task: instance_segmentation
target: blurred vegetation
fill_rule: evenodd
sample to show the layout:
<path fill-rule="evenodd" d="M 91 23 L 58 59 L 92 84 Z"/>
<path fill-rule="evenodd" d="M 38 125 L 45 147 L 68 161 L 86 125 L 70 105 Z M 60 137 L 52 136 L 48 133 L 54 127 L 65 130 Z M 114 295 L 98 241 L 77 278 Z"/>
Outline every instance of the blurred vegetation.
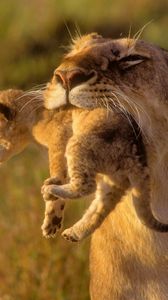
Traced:
<path fill-rule="evenodd" d="M 28 89 L 38 84 L 47 82 L 52 75 L 53 70 L 60 60 L 61 56 L 65 51 L 64 47 L 70 43 L 70 38 L 67 26 L 74 37 L 79 27 L 82 34 L 95 31 L 107 36 L 115 37 L 127 36 L 131 26 L 133 35 L 149 21 L 153 20 L 143 32 L 142 37 L 163 47 L 168 48 L 167 30 L 168 26 L 168 0 L 161 0 L 79 0 L 0 0 L 0 64 L 1 68 L 0 83 L 0 89 L 15 87 Z M 59 237 L 53 240 L 45 240 L 41 235 L 40 227 L 43 217 L 44 204 L 41 199 L 40 188 L 42 181 L 48 176 L 47 169 L 47 162 L 43 155 L 35 147 L 31 148 L 2 166 L 0 174 L 0 242 L 1 246 L 0 259 L 0 300 L 88 300 L 88 240 L 76 246 L 70 244 Z M 66 213 L 65 224 L 67 226 L 74 223 L 82 213 L 87 203 L 70 203 Z"/>
<path fill-rule="evenodd" d="M 48 177 L 46 157 L 34 147 L 31 147 L 23 153 L 1 166 L 0 195 L 1 199 L 0 204 L 0 242 L 1 246 L 0 257 L 0 300 L 52 300 L 85 300 L 89 299 L 88 292 L 88 260 L 87 256 L 88 250 L 88 241 L 78 244 L 70 244 L 59 236 L 54 239 L 46 239 L 42 237 L 41 231 L 40 227 L 42 223 L 44 212 L 44 204 L 41 198 L 40 190 L 41 184 L 46 177 Z M 79 218 L 88 204 L 84 202 L 70 203 L 66 209 L 65 226 L 72 224 Z"/>

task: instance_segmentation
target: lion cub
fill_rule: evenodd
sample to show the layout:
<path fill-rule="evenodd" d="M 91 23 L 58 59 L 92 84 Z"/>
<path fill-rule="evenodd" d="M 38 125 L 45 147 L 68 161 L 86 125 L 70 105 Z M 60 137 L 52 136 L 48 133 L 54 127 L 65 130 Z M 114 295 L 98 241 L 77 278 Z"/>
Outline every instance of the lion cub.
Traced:
<path fill-rule="evenodd" d="M 63 236 L 67 239 L 73 241 L 79 241 L 90 234 L 102 223 L 105 218 L 115 207 L 127 190 L 132 188 L 133 196 L 133 201 L 137 215 L 142 222 L 148 227 L 161 232 L 168 231 L 168 224 L 163 224 L 156 220 L 152 213 L 150 205 L 150 180 L 146 154 L 142 139 L 136 124 L 131 120 L 133 128 L 125 117 L 120 112 L 109 112 L 108 115 L 106 109 L 98 109 L 91 111 L 80 109 L 75 109 L 72 113 L 72 121 L 73 135 L 68 142 L 66 149 L 66 155 L 69 179 L 69 183 L 62 185 L 57 185 L 55 179 L 51 178 L 45 181 L 42 191 L 45 200 L 50 199 L 49 195 L 67 200 L 79 198 L 90 194 L 95 193 L 95 200 L 92 201 L 90 206 L 82 218 L 73 226 L 63 232 Z M 96 174 L 103 174 L 107 177 L 100 177 Z"/>
<path fill-rule="evenodd" d="M 50 175 L 57 178 L 57 184 L 65 182 L 66 172 L 66 161 L 64 155 L 67 142 L 72 134 L 72 116 L 71 109 L 67 110 L 58 110 L 54 112 L 46 110 L 42 107 L 43 101 L 42 92 L 29 92 L 27 94 L 20 90 L 9 90 L 0 92 L 0 164 L 23 150 L 30 143 L 35 142 L 44 146 L 48 149 Z M 60 229 L 63 216 L 64 206 L 64 201 L 60 199 L 59 201 L 50 201 L 46 202 L 45 217 L 42 227 L 43 236 L 48 237 L 55 236 L 56 231 Z"/>

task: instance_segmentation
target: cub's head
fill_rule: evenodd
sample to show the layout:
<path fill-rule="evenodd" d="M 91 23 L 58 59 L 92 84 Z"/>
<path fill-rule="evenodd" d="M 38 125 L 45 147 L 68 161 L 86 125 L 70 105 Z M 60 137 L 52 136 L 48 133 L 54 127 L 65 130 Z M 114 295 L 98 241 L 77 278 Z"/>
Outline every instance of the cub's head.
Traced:
<path fill-rule="evenodd" d="M 26 123 L 26 118 L 24 118 L 22 113 L 20 112 L 21 108 L 20 104 L 23 99 L 24 93 L 20 90 L 8 90 L 0 92 L 0 163 L 1 163 L 7 160 L 24 149 L 30 141 L 31 138 L 28 127 Z"/>
<path fill-rule="evenodd" d="M 115 40 L 102 37 L 94 33 L 82 37 L 76 40 L 58 68 L 55 70 L 53 78 L 45 93 L 45 104 L 46 108 L 51 109 L 70 103 L 76 106 L 87 108 L 91 108 L 104 106 L 109 109 L 116 107 L 122 111 L 130 112 L 138 122 L 138 117 L 142 123 L 149 120 L 150 114 L 162 109 L 164 114 L 167 108 L 168 92 L 167 82 L 168 74 L 168 56 L 167 52 L 142 40 L 128 39 L 129 38 Z M 168 111 L 165 113 L 168 115 Z"/>

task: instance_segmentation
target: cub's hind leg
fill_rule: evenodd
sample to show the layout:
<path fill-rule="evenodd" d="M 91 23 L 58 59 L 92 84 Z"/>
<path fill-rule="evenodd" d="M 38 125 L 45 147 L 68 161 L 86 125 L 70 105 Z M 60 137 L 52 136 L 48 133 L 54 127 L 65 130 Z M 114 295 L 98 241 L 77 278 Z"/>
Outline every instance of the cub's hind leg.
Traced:
<path fill-rule="evenodd" d="M 57 197 L 57 198 L 53 196 L 50 194 L 45 194 L 45 215 L 42 226 L 41 227 L 43 235 L 44 236 L 47 238 L 54 237 L 56 236 L 57 231 L 61 229 L 63 220 L 64 214 L 65 201 L 62 199 Z M 45 184 L 50 184 L 50 183 L 54 184 L 58 184 L 60 182 L 56 179 L 58 178 L 52 178 L 45 180 Z"/>
<path fill-rule="evenodd" d="M 64 216 L 64 212 L 65 202 L 63 199 L 57 197 L 57 198 L 51 195 L 46 193 L 44 198 L 45 202 L 45 215 L 42 226 L 41 227 L 43 235 L 47 238 L 54 237 L 55 237 L 57 231 L 61 229 L 63 221 Z M 65 178 L 67 173 L 66 168 L 65 149 L 67 140 L 62 138 L 62 134 L 61 136 L 58 135 L 54 145 L 51 145 L 49 149 L 49 159 L 50 175 L 54 177 L 45 180 L 45 185 L 54 184 L 63 184 L 66 180 Z"/>
<path fill-rule="evenodd" d="M 100 176 L 98 180 L 96 193 L 95 198 L 91 203 L 88 209 L 80 220 L 71 227 L 63 231 L 62 236 L 66 239 L 75 242 L 80 241 L 90 235 L 99 227 L 106 217 L 115 207 L 119 202 L 124 194 L 127 187 L 127 183 L 121 187 L 115 186 L 113 182 L 106 176 Z"/>

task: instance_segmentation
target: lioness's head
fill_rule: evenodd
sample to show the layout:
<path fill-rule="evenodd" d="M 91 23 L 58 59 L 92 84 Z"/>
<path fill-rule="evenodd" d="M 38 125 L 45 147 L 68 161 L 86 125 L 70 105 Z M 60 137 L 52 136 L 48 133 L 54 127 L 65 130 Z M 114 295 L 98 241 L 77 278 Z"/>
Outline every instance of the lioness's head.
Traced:
<path fill-rule="evenodd" d="M 69 102 L 74 105 L 85 108 L 91 108 L 103 106 L 109 109 L 116 107 L 122 111 L 131 113 L 135 118 L 137 122 L 140 120 L 142 126 L 148 122 L 151 118 L 150 114 L 160 114 L 161 106 L 163 110 L 161 114 L 167 117 L 167 113 L 163 106 L 167 107 L 168 93 L 167 81 L 168 75 L 168 53 L 160 48 L 141 40 L 127 39 L 118 39 L 114 40 L 105 38 L 93 33 L 82 37 L 74 42 L 70 52 L 64 58 L 59 67 L 55 70 L 53 78 L 46 91 L 45 96 L 45 104 L 46 108 L 51 109 L 67 104 Z"/>
<path fill-rule="evenodd" d="M 24 92 L 20 90 L 7 90 L 0 92 L 0 163 L 1 163 L 7 160 L 24 149 L 30 141 L 31 136 L 30 135 L 26 120 L 26 115 L 24 117 L 20 110 L 21 110 L 21 104 L 23 101 Z"/>

